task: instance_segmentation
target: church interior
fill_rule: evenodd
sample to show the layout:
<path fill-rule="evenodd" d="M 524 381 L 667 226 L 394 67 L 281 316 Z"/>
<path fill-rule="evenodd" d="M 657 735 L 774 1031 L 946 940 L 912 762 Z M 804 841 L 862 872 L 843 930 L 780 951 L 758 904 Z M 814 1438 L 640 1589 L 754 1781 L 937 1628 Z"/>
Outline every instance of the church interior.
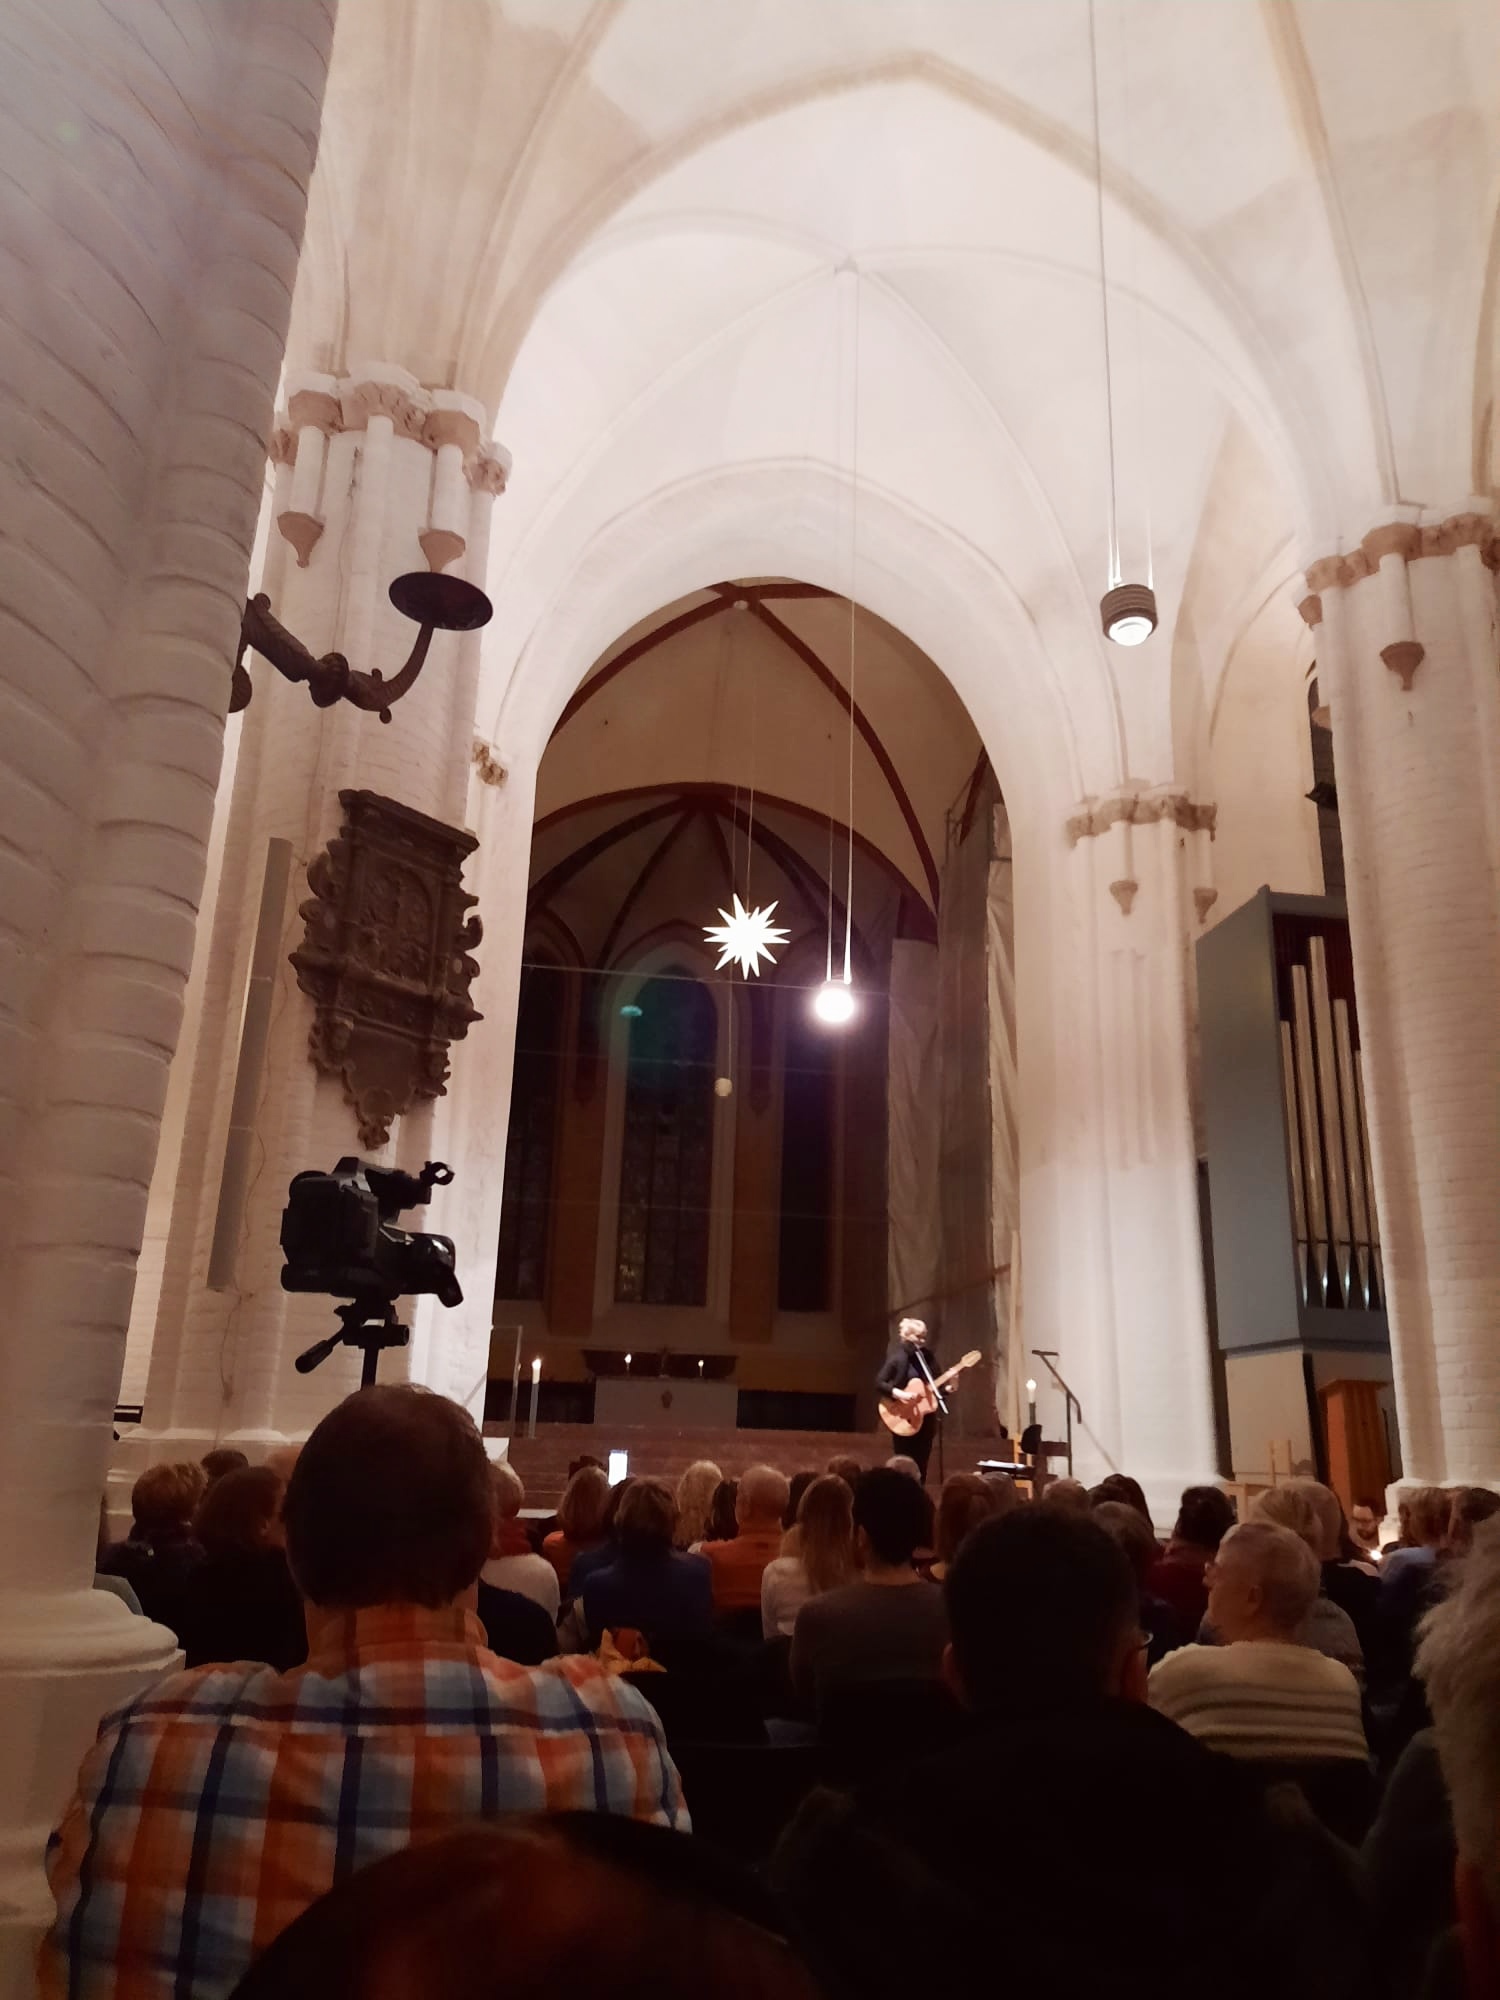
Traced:
<path fill-rule="evenodd" d="M 294 1451 L 370 1366 L 458 1401 L 550 1509 L 580 1453 L 652 1473 L 886 1456 L 876 1377 L 901 1315 L 923 1319 L 950 1384 L 945 1469 L 1024 1458 L 1087 1485 L 1128 1473 L 1161 1521 L 1197 1482 L 1246 1496 L 1302 1476 L 1390 1516 L 1417 1487 L 1500 1486 L 1500 425 L 1500 13 L 1472 0 L 378 0 L 22 0 L 5 32 L 0 568 L 0 1102 L 4 1108 L 0 1381 L 0 1769 L 25 1777 L 0 1810 L 0 1928 L 35 1931 L 39 1833 L 99 1716 L 158 1673 L 169 1650 L 89 1598 L 100 1504 L 122 1534 L 134 1480 L 153 1462 Z M 451 1168 L 383 1224 L 446 1239 L 456 1281 L 369 1288 L 283 1284 L 289 1186 L 354 1158 L 406 1177 Z M 333 1308 L 351 1297 L 410 1332 L 366 1362 Z"/>

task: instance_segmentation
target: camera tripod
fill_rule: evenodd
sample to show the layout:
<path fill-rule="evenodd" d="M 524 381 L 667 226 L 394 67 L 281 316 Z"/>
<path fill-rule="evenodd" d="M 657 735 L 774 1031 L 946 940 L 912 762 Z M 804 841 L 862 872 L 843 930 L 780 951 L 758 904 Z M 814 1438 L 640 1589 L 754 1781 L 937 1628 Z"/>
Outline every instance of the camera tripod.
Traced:
<path fill-rule="evenodd" d="M 369 1387 L 375 1383 L 378 1356 L 381 1351 L 406 1346 L 410 1330 L 396 1319 L 394 1301 L 357 1299 L 336 1308 L 336 1314 L 341 1323 L 339 1331 L 313 1344 L 295 1358 L 294 1366 L 300 1374 L 310 1373 L 329 1357 L 340 1344 L 360 1349 L 363 1357 L 360 1387 Z"/>

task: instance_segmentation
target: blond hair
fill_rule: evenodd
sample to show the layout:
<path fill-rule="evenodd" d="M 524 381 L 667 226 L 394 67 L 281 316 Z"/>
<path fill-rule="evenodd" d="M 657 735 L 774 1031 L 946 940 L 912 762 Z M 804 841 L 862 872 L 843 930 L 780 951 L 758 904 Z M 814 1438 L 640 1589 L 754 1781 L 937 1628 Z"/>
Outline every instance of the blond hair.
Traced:
<path fill-rule="evenodd" d="M 811 1594 L 817 1595 L 853 1582 L 856 1568 L 853 1523 L 853 1494 L 845 1479 L 837 1475 L 823 1475 L 811 1482 L 801 1497 L 795 1529 L 798 1555 L 807 1575 Z"/>
<path fill-rule="evenodd" d="M 693 1463 L 681 1475 L 676 1488 L 677 1521 L 676 1544 L 683 1549 L 704 1538 L 714 1494 L 722 1481 L 721 1469 L 711 1461 L 701 1460 Z"/>

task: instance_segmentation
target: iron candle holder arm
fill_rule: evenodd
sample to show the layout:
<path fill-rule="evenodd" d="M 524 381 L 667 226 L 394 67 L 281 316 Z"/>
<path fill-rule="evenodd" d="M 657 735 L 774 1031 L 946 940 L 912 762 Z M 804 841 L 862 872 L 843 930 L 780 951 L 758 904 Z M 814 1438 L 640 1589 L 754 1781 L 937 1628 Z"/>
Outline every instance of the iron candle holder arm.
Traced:
<path fill-rule="evenodd" d="M 422 672 L 435 630 L 477 630 L 489 621 L 493 609 L 485 593 L 462 579 L 433 572 L 412 572 L 396 578 L 388 590 L 392 604 L 420 627 L 407 660 L 398 674 L 388 681 L 377 669 L 367 673 L 353 670 L 340 652 L 316 656 L 272 614 L 268 595 L 259 594 L 247 602 L 242 619 L 239 651 L 233 673 L 230 713 L 245 709 L 254 689 L 243 659 L 247 650 L 255 651 L 289 681 L 307 683 L 314 705 L 327 709 L 342 700 L 389 723 L 391 706 L 411 690 Z"/>

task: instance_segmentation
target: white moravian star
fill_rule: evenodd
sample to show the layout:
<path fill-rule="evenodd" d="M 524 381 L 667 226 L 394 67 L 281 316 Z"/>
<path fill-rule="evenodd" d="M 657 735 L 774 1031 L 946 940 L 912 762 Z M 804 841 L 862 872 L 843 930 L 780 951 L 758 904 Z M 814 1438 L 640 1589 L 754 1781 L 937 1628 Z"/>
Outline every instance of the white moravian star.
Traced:
<path fill-rule="evenodd" d="M 788 941 L 789 931 L 770 923 L 778 903 L 747 911 L 737 893 L 733 897 L 733 913 L 720 908 L 722 925 L 705 927 L 705 935 L 709 942 L 722 948 L 715 970 L 723 969 L 730 961 L 738 961 L 744 976 L 759 975 L 759 959 L 764 957 L 768 963 L 775 963 L 770 947 L 783 945 Z"/>

